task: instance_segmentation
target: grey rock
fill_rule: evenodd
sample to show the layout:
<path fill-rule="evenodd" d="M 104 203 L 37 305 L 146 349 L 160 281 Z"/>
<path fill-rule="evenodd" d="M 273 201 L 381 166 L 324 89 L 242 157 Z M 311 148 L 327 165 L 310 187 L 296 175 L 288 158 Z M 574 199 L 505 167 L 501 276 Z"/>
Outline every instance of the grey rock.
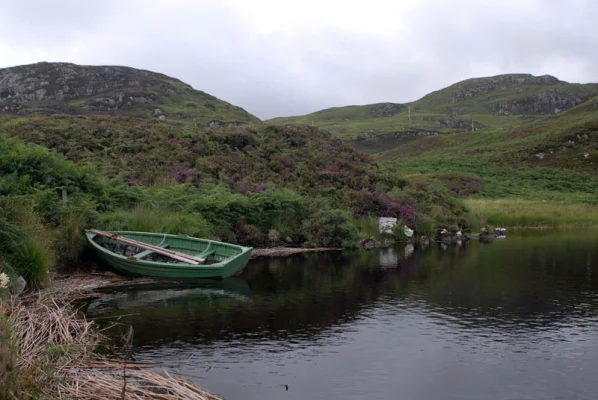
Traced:
<path fill-rule="evenodd" d="M 517 85 L 547 85 L 561 83 L 558 79 L 549 75 L 539 76 L 537 77 L 530 74 L 511 74 L 509 75 L 503 75 L 490 78 L 468 80 L 460 83 L 459 90 L 455 93 L 451 99 L 451 103 L 456 103 L 460 101 L 465 100 L 497 90 L 506 89 L 510 86 Z"/>
<path fill-rule="evenodd" d="M 421 246 L 426 247 L 430 245 L 431 241 L 429 237 L 425 236 L 421 236 L 419 239 L 419 242 Z"/>
<path fill-rule="evenodd" d="M 495 228 L 494 231 L 495 236 L 498 237 L 506 237 L 507 233 L 507 230 L 504 228 Z"/>
<path fill-rule="evenodd" d="M 176 80 L 157 73 L 120 66 L 83 66 L 66 63 L 41 63 L 0 69 L 0 111 L 10 113 L 25 113 L 29 103 L 36 102 L 35 107 L 48 108 L 50 112 L 58 112 L 79 114 L 81 111 L 110 112 L 138 104 L 150 104 L 158 101 L 160 96 L 177 94 L 185 90 L 209 99 L 216 99 Z M 85 99 L 83 104 L 70 104 L 73 100 Z"/>
<path fill-rule="evenodd" d="M 532 97 L 507 101 L 502 101 L 491 105 L 491 111 L 499 115 L 543 114 L 557 114 L 565 110 L 575 107 L 584 101 L 584 99 L 562 91 L 555 90 L 551 90 Z"/>
<path fill-rule="evenodd" d="M 382 103 L 378 104 L 374 104 L 371 110 L 375 117 L 387 117 L 395 115 L 407 109 L 407 106 L 403 104 L 391 103 Z"/>
<path fill-rule="evenodd" d="M 19 295 L 20 294 L 24 291 L 27 284 L 26 280 L 21 276 L 19 276 L 16 281 L 13 285 L 12 289 L 12 293 L 15 295 Z"/>
<path fill-rule="evenodd" d="M 377 241 L 373 239 L 364 239 L 366 240 L 362 240 L 359 244 L 361 248 L 368 249 L 372 249 L 378 247 L 379 247 L 380 243 Z"/>

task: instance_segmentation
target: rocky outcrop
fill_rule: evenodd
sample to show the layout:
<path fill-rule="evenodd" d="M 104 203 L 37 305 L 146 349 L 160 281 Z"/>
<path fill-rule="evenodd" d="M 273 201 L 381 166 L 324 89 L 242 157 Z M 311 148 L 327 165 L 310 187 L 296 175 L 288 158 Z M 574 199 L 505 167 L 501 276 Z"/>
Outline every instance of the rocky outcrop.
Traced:
<path fill-rule="evenodd" d="M 427 117 L 423 117 L 422 120 L 426 121 L 430 121 L 440 126 L 460 131 L 472 131 L 472 124 L 475 129 L 480 129 L 483 125 L 477 121 L 465 120 L 454 118 L 449 118 Z"/>
<path fill-rule="evenodd" d="M 390 103 L 379 103 L 381 104 L 376 104 L 372 106 L 371 110 L 372 114 L 376 117 L 389 117 L 398 114 L 403 111 L 407 111 L 407 106 L 402 104 Z"/>
<path fill-rule="evenodd" d="M 491 105 L 491 111 L 498 115 L 527 114 L 556 114 L 581 104 L 585 100 L 572 94 L 555 90 L 541 93 L 535 96 L 508 101 L 502 101 Z"/>
<path fill-rule="evenodd" d="M 474 79 L 464 81 L 458 84 L 458 89 L 453 95 L 450 103 L 454 103 L 499 90 L 507 90 L 510 86 L 519 85 L 546 85 L 557 84 L 561 82 L 556 78 L 550 75 L 536 76 L 529 74 L 511 74 L 507 75 L 501 75 L 493 77 Z"/>
<path fill-rule="evenodd" d="M 436 136 L 442 133 L 439 132 L 415 129 L 411 130 L 398 131 L 396 132 L 380 133 L 373 131 L 366 131 L 352 137 L 353 142 L 354 141 L 381 140 L 385 140 L 393 138 L 413 138 L 429 136 Z"/>
<path fill-rule="evenodd" d="M 171 113 L 179 119 L 187 119 L 197 123 L 205 123 L 217 118 L 230 117 L 231 121 L 255 122 L 260 121 L 239 107 L 233 106 L 178 80 L 159 73 L 119 66 L 84 66 L 67 63 L 41 63 L 0 69 L 0 113 L 21 114 L 43 113 L 50 114 L 54 113 L 71 114 L 100 113 L 119 114 L 166 120 L 168 115 L 167 103 L 173 110 L 185 110 L 185 112 Z M 199 109 L 197 104 L 203 104 L 206 108 Z M 157 115 L 155 110 L 161 110 Z"/>
<path fill-rule="evenodd" d="M 151 98 L 144 94 L 125 96 L 123 92 L 140 92 L 146 89 L 159 89 L 173 96 L 178 91 L 193 90 L 191 87 L 164 75 L 152 72 L 125 67 L 111 66 L 92 67 L 65 63 L 39 63 L 35 64 L 3 69 L 0 70 L 0 101 L 13 103 L 18 102 L 66 101 L 92 97 L 100 94 L 115 91 L 119 92 L 108 97 L 94 99 L 99 103 L 104 103 L 109 107 L 114 107 L 126 101 L 146 103 L 151 102 Z M 180 87 L 175 86 L 176 82 Z"/>

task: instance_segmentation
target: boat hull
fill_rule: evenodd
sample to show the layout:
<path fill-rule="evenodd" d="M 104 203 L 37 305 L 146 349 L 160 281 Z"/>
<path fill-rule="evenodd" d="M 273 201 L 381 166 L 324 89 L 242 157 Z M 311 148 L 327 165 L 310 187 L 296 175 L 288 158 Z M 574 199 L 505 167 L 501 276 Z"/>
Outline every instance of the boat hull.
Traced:
<path fill-rule="evenodd" d="M 166 244 L 171 249 L 193 255 L 201 254 L 206 251 L 211 250 L 214 263 L 206 265 L 194 265 L 182 262 L 171 263 L 138 259 L 115 253 L 103 247 L 94 240 L 97 235 L 91 231 L 86 232 L 88 240 L 101 260 L 123 274 L 134 276 L 163 277 L 168 278 L 212 278 L 219 277 L 223 278 L 232 276 L 240 272 L 246 265 L 251 254 L 252 248 L 244 247 L 210 240 L 174 235 L 139 232 L 112 231 L 112 233 L 153 245 Z M 118 241 L 111 239 L 106 240 L 117 244 Z"/>

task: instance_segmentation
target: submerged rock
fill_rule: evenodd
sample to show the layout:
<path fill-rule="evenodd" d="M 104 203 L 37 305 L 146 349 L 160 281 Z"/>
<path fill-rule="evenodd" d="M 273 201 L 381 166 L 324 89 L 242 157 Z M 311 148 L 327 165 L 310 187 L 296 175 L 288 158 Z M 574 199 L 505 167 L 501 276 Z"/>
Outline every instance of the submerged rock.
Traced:
<path fill-rule="evenodd" d="M 368 249 L 373 249 L 380 246 L 380 242 L 377 241 L 377 240 L 370 238 L 371 239 L 366 239 L 362 240 L 359 244 L 361 248 Z"/>
<path fill-rule="evenodd" d="M 493 234 L 486 232 L 482 232 L 484 233 L 480 233 L 478 237 L 479 241 L 483 243 L 490 243 L 494 241 L 495 237 Z"/>
<path fill-rule="evenodd" d="M 430 245 L 431 241 L 429 237 L 425 236 L 421 236 L 419 239 L 419 242 L 421 246 L 426 247 Z"/>

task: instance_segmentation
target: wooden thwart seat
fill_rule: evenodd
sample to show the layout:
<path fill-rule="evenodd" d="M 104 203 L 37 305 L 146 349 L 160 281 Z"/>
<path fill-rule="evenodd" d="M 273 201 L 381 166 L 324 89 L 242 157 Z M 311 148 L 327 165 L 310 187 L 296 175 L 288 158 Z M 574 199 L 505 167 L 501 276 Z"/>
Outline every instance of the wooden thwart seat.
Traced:
<path fill-rule="evenodd" d="M 211 242 L 206 249 L 201 252 L 196 254 L 196 257 L 201 258 L 205 260 L 206 259 L 210 256 L 215 253 L 215 248 L 214 250 Z"/>
<path fill-rule="evenodd" d="M 137 259 L 141 259 L 155 252 L 154 250 L 148 249 L 149 250 L 145 250 L 137 254 L 133 255 L 133 257 Z M 170 244 L 161 245 L 163 244 L 159 245 L 158 246 L 158 247 L 167 249 L 166 248 L 170 247 Z"/>

